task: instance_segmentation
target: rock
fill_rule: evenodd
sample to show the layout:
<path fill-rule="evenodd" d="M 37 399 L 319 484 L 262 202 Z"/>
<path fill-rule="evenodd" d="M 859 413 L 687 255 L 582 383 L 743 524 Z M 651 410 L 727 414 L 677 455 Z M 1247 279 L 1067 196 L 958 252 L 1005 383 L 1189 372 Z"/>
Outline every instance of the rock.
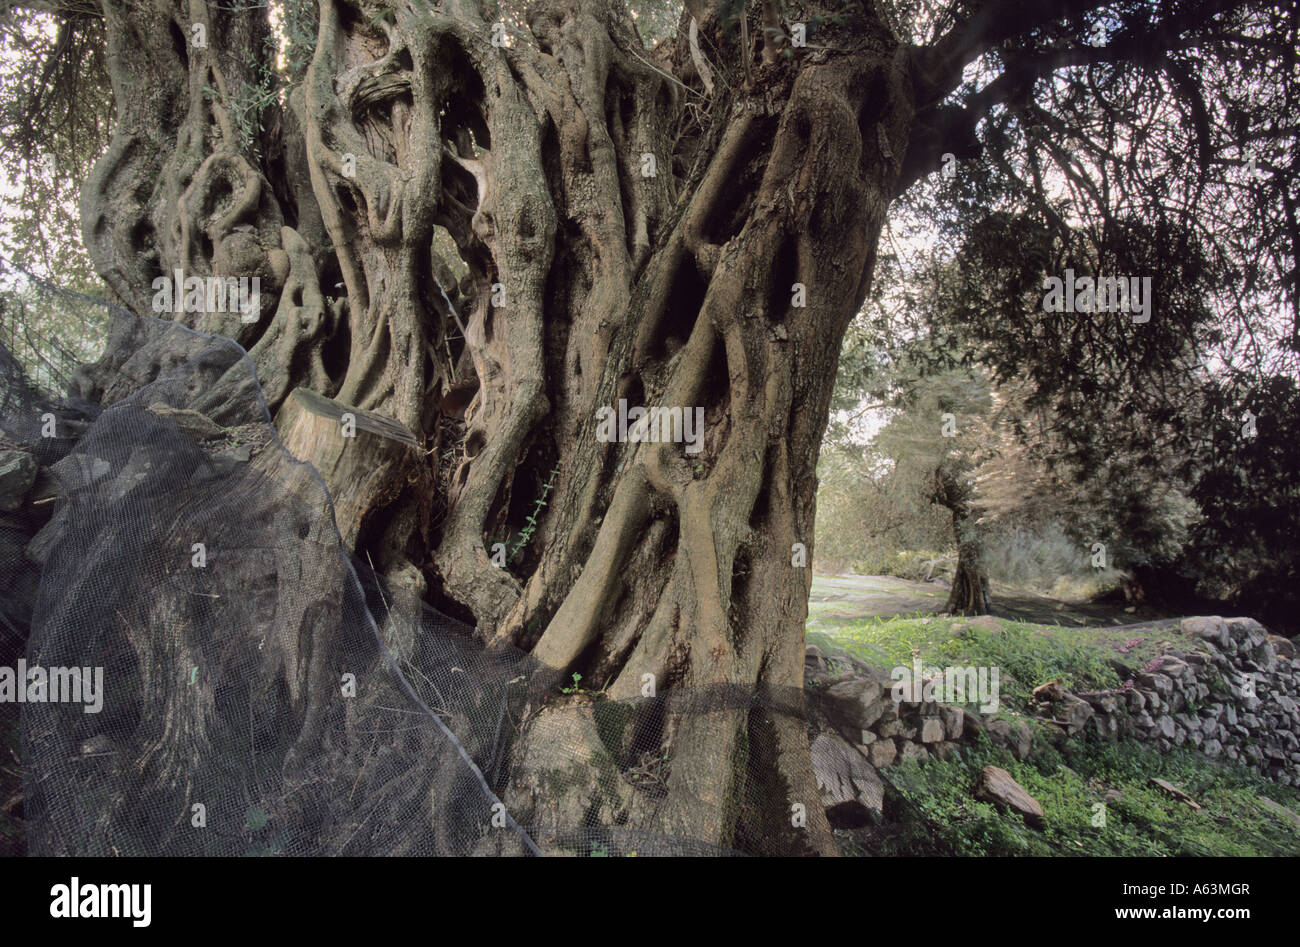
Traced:
<path fill-rule="evenodd" d="M 65 536 L 70 524 L 69 507 L 63 506 L 58 509 L 47 523 L 38 531 L 25 548 L 24 554 L 28 561 L 42 567 L 55 546 Z"/>
<path fill-rule="evenodd" d="M 986 729 L 989 739 L 993 744 L 1001 747 L 1008 748 L 1011 742 L 1011 726 L 1009 721 L 997 718 L 987 722 Z"/>
<path fill-rule="evenodd" d="M 1269 635 L 1268 640 L 1274 647 L 1277 654 L 1281 657 L 1291 660 L 1295 658 L 1296 654 L 1296 648 L 1293 640 L 1274 635 Z"/>
<path fill-rule="evenodd" d="M 835 733 L 820 733 L 812 743 L 811 750 L 814 771 L 828 819 L 834 828 L 860 828 L 880 818 L 883 807 L 884 782 L 874 768 L 861 754 Z"/>
<path fill-rule="evenodd" d="M 936 717 L 928 717 L 922 719 L 919 736 L 920 742 L 928 744 L 942 742 L 945 734 L 945 727 L 943 721 Z"/>
<path fill-rule="evenodd" d="M 200 441 L 218 438 L 224 436 L 224 429 L 206 416 L 194 410 L 175 408 L 160 402 L 149 405 L 148 410 L 158 417 L 170 420 L 189 436 Z"/>
<path fill-rule="evenodd" d="M 1172 797 L 1196 810 L 1203 808 L 1193 800 L 1190 796 L 1167 781 L 1154 777 L 1149 780 L 1149 785 L 1156 787 Z"/>
<path fill-rule="evenodd" d="M 1074 734 L 1080 732 L 1095 712 L 1090 704 L 1082 699 L 1072 694 L 1067 693 L 1053 707 L 1055 718 L 1065 723 L 1069 733 Z"/>
<path fill-rule="evenodd" d="M 897 756 L 897 749 L 893 740 L 881 739 L 868 746 L 867 758 L 874 767 L 881 768 L 888 766 L 894 762 Z"/>
<path fill-rule="evenodd" d="M 884 686 L 880 681 L 861 676 L 855 676 L 836 683 L 820 694 L 819 699 L 825 713 L 843 732 L 856 735 L 858 731 L 872 728 L 881 718 L 888 706 Z"/>
<path fill-rule="evenodd" d="M 1267 629 L 1253 618 L 1245 617 L 1227 619 L 1225 623 L 1228 635 L 1232 641 L 1246 644 L 1251 648 L 1255 648 L 1265 643 L 1269 636 Z"/>
<path fill-rule="evenodd" d="M 1057 679 L 1038 686 L 1032 692 L 1034 700 L 1041 703 L 1060 701 L 1065 696 L 1066 692 L 1060 679 Z"/>
<path fill-rule="evenodd" d="M 942 721 L 946 740 L 961 740 L 965 727 L 965 713 L 963 708 L 944 705 L 940 709 L 940 717 Z"/>
<path fill-rule="evenodd" d="M 1106 659 L 1106 663 L 1118 676 L 1121 681 L 1126 681 L 1132 678 L 1136 670 L 1134 667 L 1122 659 L 1113 656 Z"/>
<path fill-rule="evenodd" d="M 1190 668 L 1186 662 L 1170 655 L 1165 655 L 1157 666 L 1160 672 L 1176 681 L 1184 681 L 1192 679 L 1193 675 Z"/>
<path fill-rule="evenodd" d="M 1263 808 L 1268 809 L 1270 813 L 1278 817 L 1278 820 L 1284 823 L 1290 822 L 1296 829 L 1300 829 L 1300 815 L 1293 812 L 1283 805 L 1276 803 L 1267 796 L 1255 796 L 1256 801 Z"/>
<path fill-rule="evenodd" d="M 38 470 L 38 464 L 34 456 L 23 451 L 13 450 L 2 450 L 0 454 L 0 511 L 13 511 L 20 508 L 35 482 Z"/>
<path fill-rule="evenodd" d="M 1202 725 L 1199 719 L 1193 715 L 1184 713 L 1176 714 L 1174 718 L 1177 724 L 1189 732 L 1200 731 Z"/>
<path fill-rule="evenodd" d="M 878 735 L 883 738 L 898 738 L 909 741 L 915 739 L 917 735 L 917 727 L 908 725 L 903 720 L 893 720 L 880 725 L 877 730 Z"/>
<path fill-rule="evenodd" d="M 1225 648 L 1230 645 L 1230 641 L 1227 626 L 1222 618 L 1217 616 L 1209 617 L 1193 617 L 1183 619 L 1180 626 L 1183 634 L 1199 638 Z"/>
<path fill-rule="evenodd" d="M 1006 748 L 1019 760 L 1023 760 L 1027 758 L 1032 747 L 1033 732 L 1027 724 L 1019 723 L 1013 724 L 1005 719 L 996 719 L 988 722 L 987 729 L 990 740 L 996 745 Z"/>
<path fill-rule="evenodd" d="M 1021 722 L 1012 727 L 1012 743 L 1009 749 L 1017 759 L 1023 761 L 1029 757 L 1033 743 L 1033 730 L 1028 724 Z"/>
<path fill-rule="evenodd" d="M 976 798 L 992 803 L 1000 808 L 1009 809 L 1023 816 L 1027 824 L 1040 829 L 1044 823 L 1044 813 L 1041 805 L 1018 784 L 1006 770 L 990 765 L 984 767 L 979 774 L 974 794 Z"/>
<path fill-rule="evenodd" d="M 1153 692 L 1162 696 L 1171 694 L 1174 689 L 1174 683 L 1172 679 L 1163 674 L 1151 672 L 1140 672 L 1136 678 L 1138 685 L 1148 692 Z"/>
<path fill-rule="evenodd" d="M 1108 693 L 1078 695 L 1083 699 L 1099 713 L 1104 714 L 1114 714 L 1119 706 L 1119 698 L 1114 694 Z"/>
<path fill-rule="evenodd" d="M 926 748 L 909 740 L 899 740 L 895 742 L 900 743 L 898 761 L 902 762 L 917 761 L 927 759 L 929 754 Z"/>

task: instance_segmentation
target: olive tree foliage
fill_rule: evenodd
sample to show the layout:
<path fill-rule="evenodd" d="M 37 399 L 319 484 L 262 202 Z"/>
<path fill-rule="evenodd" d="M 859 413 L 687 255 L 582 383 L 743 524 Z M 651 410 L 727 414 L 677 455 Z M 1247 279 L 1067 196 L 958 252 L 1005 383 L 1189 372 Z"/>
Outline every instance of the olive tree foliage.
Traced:
<path fill-rule="evenodd" d="M 812 545 L 817 464 L 845 331 L 871 290 L 884 221 L 912 194 L 942 233 L 962 234 L 985 210 L 1033 216 L 1041 227 L 1137 218 L 1155 234 L 1193 227 L 1232 319 L 1255 327 L 1272 300 L 1294 307 L 1293 113 L 1295 13 L 1255 2 L 1047 0 L 887 3 L 852 0 L 689 0 L 669 19 L 622 0 L 540 0 L 518 8 L 473 0 L 330 0 L 277 7 L 201 0 L 103 0 L 99 5 L 115 114 L 111 142 L 81 187 L 81 229 L 91 260 L 115 301 L 142 315 L 157 310 L 156 280 L 168 274 L 259 278 L 262 304 L 250 323 L 207 311 L 168 314 L 198 329 L 232 336 L 250 352 L 273 411 L 300 387 L 399 421 L 424 449 L 399 490 L 365 517 L 356 542 L 384 573 L 412 575 L 428 600 L 474 622 L 487 643 L 514 646 L 619 698 L 639 694 L 648 674 L 663 688 L 801 688 L 809 571 L 791 550 Z M 757 744 L 747 737 L 762 721 L 742 706 L 674 722 L 662 734 L 670 772 L 653 818 L 661 831 L 777 849 L 835 850 L 821 807 L 808 805 L 808 826 L 738 824 L 724 815 L 747 757 L 792 804 L 817 798 L 804 727 L 781 723 Z M 598 438 L 597 412 L 620 402 L 701 409 L 701 445 Z M 493 537 L 525 533 L 528 543 L 502 568 L 488 549 Z M 1256 150 L 1257 181 L 1247 182 L 1243 142 Z M 105 371 L 132 355 L 124 341 L 106 355 Z"/>
<path fill-rule="evenodd" d="M 4 9 L 0 19 L 0 177 L 5 187 L 0 225 L 0 251 L 16 265 L 54 279 L 76 291 L 93 292 L 100 286 L 81 239 L 77 205 L 80 186 L 108 144 L 114 108 L 105 65 L 104 23 L 95 4 L 80 7 L 69 6 L 56 16 L 40 9 Z"/>

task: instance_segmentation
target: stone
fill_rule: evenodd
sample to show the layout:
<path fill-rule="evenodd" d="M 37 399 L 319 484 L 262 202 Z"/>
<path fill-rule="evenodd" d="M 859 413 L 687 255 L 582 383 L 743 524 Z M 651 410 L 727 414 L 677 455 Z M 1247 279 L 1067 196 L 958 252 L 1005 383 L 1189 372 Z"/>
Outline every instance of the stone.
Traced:
<path fill-rule="evenodd" d="M 1085 700 L 1100 714 L 1114 714 L 1119 708 L 1119 698 L 1114 693 L 1103 693 L 1079 695 Z"/>
<path fill-rule="evenodd" d="M 996 766 L 988 765 L 980 771 L 974 794 L 976 798 L 989 802 L 1001 808 L 1016 812 L 1022 816 L 1029 825 L 1040 829 L 1044 824 L 1045 818 L 1041 805 L 1016 782 L 1007 771 Z"/>
<path fill-rule="evenodd" d="M 1272 644 L 1277 655 L 1288 660 L 1294 659 L 1296 655 L 1296 649 L 1294 643 L 1289 639 L 1270 634 L 1268 637 L 1268 643 Z"/>
<path fill-rule="evenodd" d="M 946 740 L 959 740 L 963 735 L 965 728 L 965 719 L 966 715 L 963 708 L 943 705 L 940 710 L 940 717 L 942 721 Z"/>
<path fill-rule="evenodd" d="M 38 464 L 34 456 L 23 451 L 13 450 L 2 450 L 0 454 L 0 511 L 15 511 L 21 507 L 36 480 Z"/>
<path fill-rule="evenodd" d="M 919 736 L 920 742 L 928 744 L 942 742 L 945 734 L 945 728 L 941 719 L 933 717 L 922 718 Z"/>
<path fill-rule="evenodd" d="M 834 828 L 860 828 L 880 818 L 883 808 L 884 784 L 878 773 L 864 757 L 837 734 L 824 732 L 818 735 L 811 746 L 813 769 L 827 817 Z"/>
<path fill-rule="evenodd" d="M 903 720 L 894 720 L 883 724 L 877 728 L 878 735 L 883 738 L 898 738 L 909 741 L 915 739 L 917 735 L 917 727 L 908 725 Z"/>
<path fill-rule="evenodd" d="M 898 762 L 920 761 L 928 758 L 929 754 L 926 748 L 909 740 L 898 740 L 899 748 Z"/>
<path fill-rule="evenodd" d="M 1175 722 L 1189 732 L 1198 731 L 1201 729 L 1201 724 L 1199 719 L 1193 715 L 1184 713 L 1174 715 Z"/>
<path fill-rule="evenodd" d="M 1009 749 L 1017 759 L 1023 761 L 1029 757 L 1032 747 L 1034 730 L 1027 724 L 1022 722 L 1015 724 L 1012 728 L 1012 743 Z"/>
<path fill-rule="evenodd" d="M 1067 694 L 1055 704 L 1053 709 L 1056 719 L 1065 723 L 1069 733 L 1075 734 L 1080 732 L 1095 712 L 1092 707 L 1084 700 L 1072 694 Z"/>
<path fill-rule="evenodd" d="M 1183 660 L 1167 655 L 1159 663 L 1158 670 L 1175 681 L 1188 681 L 1193 679 L 1193 674 L 1189 665 Z"/>
<path fill-rule="evenodd" d="M 1065 696 L 1066 692 L 1060 679 L 1057 679 L 1038 686 L 1032 692 L 1034 700 L 1041 703 L 1060 701 Z"/>
<path fill-rule="evenodd" d="M 1237 642 L 1246 642 L 1252 649 L 1267 642 L 1269 634 L 1266 628 L 1253 618 L 1245 617 L 1227 619 L 1225 623 L 1230 640 Z"/>
<path fill-rule="evenodd" d="M 194 410 L 174 408 L 161 402 L 157 402 L 149 405 L 148 410 L 156 416 L 172 421 L 185 433 L 196 440 L 209 440 L 222 437 L 225 433 L 223 428 L 204 415 Z"/>
<path fill-rule="evenodd" d="M 859 731 L 872 728 L 883 716 L 888 705 L 883 684 L 879 681 L 865 677 L 856 676 L 845 680 L 837 682 L 820 694 L 822 709 L 840 729 L 856 735 Z"/>
<path fill-rule="evenodd" d="M 1230 641 L 1227 626 L 1222 618 L 1218 616 L 1192 617 L 1183 619 L 1180 626 L 1183 634 L 1201 639 L 1223 647 L 1229 647 Z"/>
<path fill-rule="evenodd" d="M 1152 672 L 1142 672 L 1137 675 L 1137 685 L 1147 691 L 1164 696 L 1172 693 L 1174 689 L 1174 683 L 1171 678 L 1163 674 Z"/>
<path fill-rule="evenodd" d="M 1158 788 L 1175 799 L 1185 804 L 1195 810 L 1200 810 L 1202 807 L 1198 804 L 1186 793 L 1172 784 L 1162 779 L 1152 777 L 1149 781 L 1149 785 Z"/>
<path fill-rule="evenodd" d="M 893 740 L 881 739 L 868 746 L 867 758 L 872 765 L 878 768 L 886 767 L 894 762 L 897 756 L 897 749 Z"/>
<path fill-rule="evenodd" d="M 1033 732 L 1027 724 L 1019 723 L 1013 724 L 1005 719 L 996 719 L 988 722 L 987 729 L 990 740 L 996 745 L 1006 748 L 1019 760 L 1027 758 L 1032 747 Z"/>

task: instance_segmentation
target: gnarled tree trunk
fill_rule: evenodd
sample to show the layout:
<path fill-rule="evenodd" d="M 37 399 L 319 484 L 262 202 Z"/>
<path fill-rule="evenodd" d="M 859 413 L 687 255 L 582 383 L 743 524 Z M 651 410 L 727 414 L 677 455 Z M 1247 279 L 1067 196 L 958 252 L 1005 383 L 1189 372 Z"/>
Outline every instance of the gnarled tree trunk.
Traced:
<path fill-rule="evenodd" d="M 949 596 L 944 611 L 956 615 L 984 615 L 990 612 L 990 585 L 984 561 L 983 542 L 976 515 L 972 508 L 973 487 L 966 472 L 946 463 L 934 472 L 934 500 L 951 512 L 954 535 L 958 549 L 958 556 Z"/>
<path fill-rule="evenodd" d="M 690 2 L 676 39 L 647 50 L 617 0 L 543 0 L 527 8 L 527 34 L 500 45 L 495 13 L 471 0 L 438 3 L 320 0 L 315 53 L 287 108 L 253 106 L 272 48 L 264 11 L 188 0 L 104 1 L 119 119 L 111 147 L 82 193 L 85 238 L 97 268 L 125 306 L 148 315 L 159 275 L 260 277 L 262 296 L 255 322 L 231 314 L 172 313 L 198 329 L 232 336 L 250 351 L 274 411 L 296 386 L 393 419 L 414 433 L 422 448 L 404 489 L 356 540 L 385 570 L 422 569 L 433 604 L 473 619 L 487 642 L 512 644 L 618 698 L 640 695 L 650 674 L 659 692 L 725 686 L 801 689 L 810 570 L 791 551 L 812 545 L 816 463 L 843 333 L 866 294 L 887 205 L 902 183 L 916 106 L 911 55 L 868 6 L 806 47 L 794 49 L 773 7 L 752 11 L 744 29 L 703 2 Z M 666 739 L 672 762 L 659 829 L 724 843 L 745 830 L 720 819 L 753 723 L 743 707 L 685 716 Z M 763 765 L 791 801 L 807 805 L 809 825 L 769 839 L 773 848 L 833 852 L 801 726 L 777 723 Z M 627 404 L 704 409 L 702 444 L 607 442 L 597 436 L 598 410 Z M 516 550 L 505 568 L 492 553 L 496 541 Z"/>

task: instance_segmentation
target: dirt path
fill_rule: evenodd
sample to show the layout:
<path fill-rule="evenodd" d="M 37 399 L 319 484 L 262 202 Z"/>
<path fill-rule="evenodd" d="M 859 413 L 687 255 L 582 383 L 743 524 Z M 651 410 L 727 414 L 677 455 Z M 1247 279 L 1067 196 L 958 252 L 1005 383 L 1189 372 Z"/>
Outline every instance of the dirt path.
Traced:
<path fill-rule="evenodd" d="M 825 626 L 854 622 L 863 618 L 942 613 L 948 594 L 947 584 L 916 582 L 889 576 L 814 575 L 808 616 Z M 1130 625 L 1165 618 L 1160 613 L 1140 608 L 1130 611 L 1119 605 L 1098 603 L 1069 603 L 995 585 L 992 596 L 992 612 L 997 617 L 1044 624 L 1060 624 L 1081 627 Z"/>

